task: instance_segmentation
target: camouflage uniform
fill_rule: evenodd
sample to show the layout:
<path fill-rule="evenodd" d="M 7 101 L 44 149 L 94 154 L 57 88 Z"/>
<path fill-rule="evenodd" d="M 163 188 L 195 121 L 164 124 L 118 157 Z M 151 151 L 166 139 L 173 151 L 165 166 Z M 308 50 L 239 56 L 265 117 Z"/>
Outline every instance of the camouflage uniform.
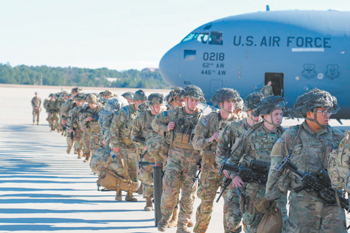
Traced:
<path fill-rule="evenodd" d="M 224 162 L 224 160 L 230 157 L 232 146 L 236 143 L 237 139 L 241 137 L 247 130 L 253 128 L 248 123 L 246 117 L 242 120 L 237 122 L 233 122 L 225 127 L 221 132 L 217 146 L 216 155 L 216 161 L 218 165 Z M 226 233 L 233 232 L 241 232 L 241 224 L 242 214 L 240 211 L 239 197 L 234 187 L 230 185 L 226 194 L 224 201 L 224 219 L 225 231 Z M 252 93 L 245 99 L 244 110 L 246 111 L 255 109 L 262 100 L 263 96 L 259 93 Z M 239 164 L 240 156 L 236 157 L 231 157 L 231 160 Z"/>
<path fill-rule="evenodd" d="M 275 95 L 273 93 L 273 87 L 268 85 L 264 85 L 261 89 L 260 91 L 264 96 L 265 97 L 271 96 Z"/>
<path fill-rule="evenodd" d="M 329 126 L 322 127 L 317 133 L 310 129 L 306 121 L 300 125 L 290 127 L 275 144 L 271 154 L 271 165 L 266 188 L 266 197 L 273 199 L 279 198 L 277 202 L 282 211 L 284 223 L 284 232 L 305 232 L 309 233 L 318 232 L 346 232 L 344 210 L 337 206 L 327 206 L 319 200 L 316 193 L 311 191 L 309 192 L 303 191 L 296 193 L 293 189 L 301 185 L 300 178 L 286 169 L 278 172 L 274 169 L 281 163 L 282 159 L 288 156 L 292 163 L 296 165 L 301 172 L 317 172 L 321 169 L 327 169 L 327 161 L 332 150 L 337 149 L 341 140 L 344 136 L 340 131 L 333 129 Z M 336 98 L 331 96 L 328 92 L 314 89 L 299 97 L 295 103 L 291 116 L 294 117 L 306 117 L 307 112 L 314 111 L 315 115 L 315 119 L 306 119 L 314 120 L 318 123 L 316 117 L 316 108 L 328 108 L 335 113 L 338 109 Z M 289 202 L 289 219 L 286 212 L 287 193 L 288 189 L 290 191 Z"/>
<path fill-rule="evenodd" d="M 244 134 L 242 139 L 242 144 L 240 144 L 226 163 L 239 166 L 248 167 L 253 160 L 270 163 L 270 153 L 274 144 L 284 131 L 281 127 L 277 127 L 274 132 L 269 131 L 264 125 L 264 121 L 254 125 L 251 130 Z M 245 211 L 243 214 L 243 219 L 245 226 L 245 232 L 248 233 L 256 232 L 263 215 L 256 210 L 253 204 L 256 199 L 263 198 L 265 195 L 265 184 L 260 184 L 254 181 L 249 183 L 245 181 L 245 189 L 246 197 L 250 202 L 243 207 Z M 285 104 L 282 98 L 276 97 L 270 97 L 263 100 L 259 105 L 255 111 L 257 115 L 264 115 L 270 113 L 275 109 L 284 109 Z M 232 171 L 230 175 L 232 179 L 238 175 Z M 240 158 L 238 163 L 236 160 Z"/>
<path fill-rule="evenodd" d="M 198 197 L 202 200 L 200 205 L 198 206 L 196 214 L 196 224 L 194 230 L 195 233 L 206 232 L 208 227 L 213 209 L 214 200 L 216 196 L 216 192 L 221 184 L 222 183 L 223 175 L 218 175 L 219 167 L 215 160 L 215 155 L 217 144 L 216 140 L 210 141 L 211 136 L 225 128 L 230 122 L 235 120 L 235 115 L 232 113 L 229 119 L 223 119 L 220 112 L 212 112 L 201 119 L 196 126 L 193 141 L 193 145 L 195 149 L 201 150 L 202 162 L 201 171 L 202 171 L 199 183 L 199 188 L 197 194 Z M 238 92 L 227 88 L 219 89 L 214 96 L 212 102 L 216 105 L 225 101 L 232 100 L 236 101 L 239 96 Z M 225 111 L 222 108 L 221 111 Z"/>
<path fill-rule="evenodd" d="M 119 146 L 121 152 L 113 152 L 114 154 L 110 167 L 113 171 L 121 176 L 127 173 L 132 182 L 138 182 L 137 175 L 137 160 L 136 147 L 131 139 L 131 133 L 132 121 L 135 119 L 137 111 L 136 110 L 134 104 L 124 107 L 115 114 L 112 120 L 110 131 L 110 146 L 111 148 Z M 123 164 L 125 160 L 127 171 L 124 171 Z M 132 198 L 132 193 L 127 194 Z M 117 196 L 122 196 L 120 195 L 117 192 Z"/>
<path fill-rule="evenodd" d="M 40 118 L 40 114 L 41 108 L 40 110 L 41 104 L 41 98 L 36 96 L 32 98 L 31 103 L 33 109 L 32 113 L 33 117 L 33 126 L 35 123 L 35 119 L 36 119 L 38 126 L 39 124 Z M 36 108 L 38 109 L 35 109 Z"/>
<path fill-rule="evenodd" d="M 68 120 L 69 124 L 67 124 L 68 129 L 66 130 L 73 130 L 73 133 L 69 133 L 67 137 L 67 138 L 71 138 L 72 141 L 74 141 L 74 148 L 77 152 L 78 154 L 78 158 L 81 158 L 83 153 L 83 132 L 81 129 L 79 122 L 79 115 L 82 110 L 82 106 L 77 105 L 70 110 L 69 109 L 68 116 Z M 77 96 L 73 98 L 78 101 L 83 100 L 84 100 L 84 95 L 77 95 Z"/>
<path fill-rule="evenodd" d="M 52 131 L 59 127 L 59 111 L 58 104 L 57 100 L 52 100 L 54 101 L 49 100 L 47 104 L 47 112 L 49 112 L 49 118 L 48 116 L 49 125 Z M 52 94 L 50 94 L 50 97 L 54 95 Z"/>
<path fill-rule="evenodd" d="M 70 154 L 70 152 L 73 146 L 75 138 L 70 135 L 68 135 L 68 132 L 72 123 L 71 124 L 71 120 L 69 116 L 69 111 L 76 107 L 77 106 L 74 100 L 72 99 L 67 99 L 63 104 L 62 102 L 60 110 L 61 114 L 61 121 L 64 119 L 65 123 L 63 126 L 62 122 L 61 122 L 62 126 L 63 130 L 65 130 L 65 134 L 69 136 L 66 137 L 67 143 L 67 154 Z"/>
<path fill-rule="evenodd" d="M 175 127 L 172 131 L 173 135 L 167 160 L 167 165 L 163 179 L 163 190 L 161 202 L 161 207 L 162 217 L 158 225 L 158 230 L 164 231 L 168 225 L 174 209 L 178 202 L 178 196 L 181 190 L 182 193 L 180 203 L 180 209 L 177 232 L 188 232 L 187 227 L 192 214 L 195 195 L 197 189 L 196 185 L 192 190 L 193 176 L 195 175 L 197 168 L 197 163 L 200 159 L 200 155 L 199 151 L 194 149 L 191 142 L 192 130 L 193 132 L 195 126 L 201 118 L 201 111 L 197 109 L 193 114 L 187 114 L 184 107 L 179 107 L 179 108 L 158 114 L 152 123 L 152 128 L 161 135 L 164 135 L 168 130 L 168 126 L 169 122 L 175 122 Z M 196 86 L 190 85 L 185 88 L 185 98 L 204 99 L 202 91 Z"/>
<path fill-rule="evenodd" d="M 133 140 L 135 141 L 135 138 L 144 138 L 144 142 L 136 141 L 137 147 L 142 148 L 149 144 L 148 141 L 153 139 L 154 136 L 157 136 L 157 133 L 153 131 L 151 124 L 156 115 L 152 115 L 151 110 L 145 111 L 147 112 L 142 112 L 137 116 L 133 122 L 132 135 Z M 153 166 L 147 165 L 143 166 L 139 166 L 139 173 L 140 179 L 143 183 L 143 197 L 146 198 L 146 205 L 145 210 L 149 211 L 152 210 L 152 202 L 151 198 L 153 197 L 153 176 L 152 178 L 153 170 Z M 163 95 L 159 94 L 151 94 L 148 99 L 148 105 L 151 106 L 155 105 L 159 105 L 163 103 Z M 144 162 L 155 163 L 155 159 L 151 157 L 148 151 L 144 153 L 146 153 L 140 161 Z M 153 151 L 153 148 L 147 147 L 147 150 Z"/>
<path fill-rule="evenodd" d="M 89 105 L 85 110 L 82 111 L 82 123 L 81 123 L 86 131 L 87 131 L 89 136 L 88 140 L 90 140 L 90 148 L 91 154 L 95 154 L 93 153 L 98 149 L 100 145 L 101 135 L 101 131 L 100 126 L 98 122 L 98 114 L 102 109 L 101 105 L 97 102 L 97 98 L 95 95 L 91 94 L 87 97 L 87 102 L 91 104 L 96 104 L 96 108 L 92 109 Z M 89 161 L 90 159 L 90 154 L 85 154 L 85 158 L 84 162 Z M 87 116 L 88 117 L 94 118 L 90 121 L 86 121 Z"/>

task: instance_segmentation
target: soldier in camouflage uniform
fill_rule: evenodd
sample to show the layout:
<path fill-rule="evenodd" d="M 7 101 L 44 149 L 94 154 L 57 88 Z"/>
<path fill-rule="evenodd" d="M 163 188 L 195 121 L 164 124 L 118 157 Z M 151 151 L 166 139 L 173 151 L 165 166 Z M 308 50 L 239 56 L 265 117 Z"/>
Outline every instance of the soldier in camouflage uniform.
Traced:
<path fill-rule="evenodd" d="M 83 132 L 81 129 L 79 122 L 79 115 L 82 110 L 82 107 L 85 102 L 85 98 L 84 94 L 79 93 L 81 94 L 78 94 L 73 97 L 76 104 L 77 105 L 70 110 L 69 109 L 68 116 L 69 127 L 68 130 L 68 136 L 71 140 L 75 142 L 74 144 L 74 148 L 77 152 L 78 156 L 78 159 L 82 158 L 83 152 Z"/>
<path fill-rule="evenodd" d="M 86 98 L 88 105 L 89 106 L 82 110 L 82 115 L 80 116 L 82 119 L 82 123 L 81 121 L 82 128 L 88 132 L 87 135 L 89 136 L 88 140 L 90 141 L 90 148 L 91 154 L 85 154 L 85 158 L 84 162 L 86 162 L 90 161 L 90 156 L 99 148 L 101 137 L 101 131 L 100 126 L 98 122 L 98 113 L 102 110 L 102 106 L 98 103 L 96 95 L 92 94 L 89 94 Z"/>
<path fill-rule="evenodd" d="M 37 122 L 37 125 L 39 125 L 40 116 L 41 106 L 41 99 L 42 98 L 38 97 L 38 92 L 35 92 L 35 97 L 32 98 L 31 103 L 33 109 L 32 113 L 33 117 L 33 125 L 35 125 L 35 118 Z"/>
<path fill-rule="evenodd" d="M 344 135 L 339 131 L 328 126 L 328 121 L 332 113 L 336 113 L 339 109 L 337 99 L 329 93 L 316 88 L 298 97 L 291 112 L 291 117 L 304 118 L 305 120 L 301 125 L 291 126 L 276 143 L 271 153 L 271 165 L 266 188 L 266 197 L 270 199 L 277 199 L 278 206 L 280 207 L 283 215 L 284 225 L 284 232 L 305 232 L 309 233 L 324 232 L 346 232 L 345 221 L 345 215 L 343 209 L 337 206 L 326 205 L 318 199 L 317 195 L 314 191 L 307 192 L 304 190 L 298 193 L 294 192 L 294 188 L 301 186 L 301 182 L 299 177 L 286 169 L 276 171 L 276 166 L 280 164 L 283 158 L 288 157 L 298 168 L 302 172 L 308 172 L 315 173 L 322 169 L 327 169 L 328 161 L 331 151 L 337 148 Z M 288 189 L 290 191 L 289 200 L 289 220 L 286 212 L 287 193 Z"/>
<path fill-rule="evenodd" d="M 58 103 L 55 99 L 55 95 L 53 94 L 51 94 L 49 95 L 50 99 L 47 104 L 47 109 L 46 107 L 49 116 L 48 117 L 49 125 L 51 129 L 50 131 L 53 131 L 59 127 L 59 112 Z"/>
<path fill-rule="evenodd" d="M 263 95 L 259 93 L 251 93 L 246 97 L 243 109 L 246 113 L 247 117 L 242 120 L 237 122 L 233 122 L 224 128 L 221 133 L 219 137 L 219 141 L 217 145 L 216 156 L 216 163 L 221 164 L 226 159 L 230 156 L 232 147 L 236 142 L 247 130 L 251 128 L 262 119 L 258 116 L 253 116 L 252 112 L 254 111 L 263 99 Z M 224 217 L 225 233 L 241 232 L 241 224 L 242 214 L 240 211 L 239 198 L 234 187 L 230 185 L 225 197 L 224 206 Z M 229 178 L 229 174 L 224 171 L 224 174 Z M 238 164 L 240 157 L 234 161 Z M 235 158 L 231 158 L 232 161 Z"/>
<path fill-rule="evenodd" d="M 180 209 L 179 218 L 177 226 L 177 232 L 191 232 L 186 228 L 192 214 L 195 195 L 197 187 L 191 188 L 193 182 L 193 178 L 197 169 L 197 163 L 200 159 L 200 155 L 199 151 L 194 149 L 192 145 L 192 138 L 194 129 L 201 117 L 202 113 L 197 107 L 199 101 L 204 101 L 204 96 L 200 88 L 194 85 L 190 85 L 185 87 L 183 96 L 185 101 L 185 106 L 158 114 L 152 123 L 152 128 L 161 135 L 170 131 L 172 132 L 171 143 L 167 161 L 167 165 L 163 179 L 163 190 L 161 202 L 161 207 L 162 217 L 158 224 L 158 230 L 164 232 L 167 228 L 174 209 L 178 202 L 178 196 L 181 190 L 182 193 L 180 203 Z"/>
<path fill-rule="evenodd" d="M 60 96 L 57 100 L 58 102 L 58 108 L 60 109 L 59 113 L 60 118 L 59 123 L 60 121 L 59 131 L 63 132 L 60 134 L 65 136 L 66 131 L 66 127 L 67 126 L 63 125 L 63 119 L 65 119 L 69 116 L 65 115 L 62 115 L 62 110 L 64 107 L 65 102 L 69 99 L 68 93 L 67 91 L 63 91 Z"/>
<path fill-rule="evenodd" d="M 150 146 L 149 140 L 152 140 L 157 133 L 152 130 L 151 124 L 156 115 L 161 112 L 161 106 L 163 102 L 163 94 L 153 93 L 148 98 L 148 106 L 150 106 L 150 110 L 145 111 L 147 112 L 142 112 L 137 116 L 133 122 L 132 135 L 133 141 L 135 141 L 136 145 L 141 148 L 146 148 L 143 150 L 147 151 L 140 160 L 140 161 L 144 162 L 155 163 L 155 159 L 151 157 L 148 151 L 153 149 L 146 146 L 146 145 Z M 149 211 L 153 210 L 152 200 L 153 194 L 153 180 L 152 176 L 153 172 L 153 165 L 145 165 L 143 166 L 139 166 L 139 171 L 140 179 L 143 183 L 143 196 L 146 200 L 146 205 L 144 210 Z"/>
<path fill-rule="evenodd" d="M 127 172 L 128 176 L 123 178 L 130 178 L 131 181 L 136 182 L 138 181 L 137 176 L 137 160 L 136 147 L 131 139 L 131 134 L 132 122 L 135 118 L 139 106 L 147 100 L 145 93 L 141 89 L 135 93 L 133 100 L 135 103 L 122 108 L 113 118 L 110 129 L 110 146 L 114 154 L 110 167 L 113 171 L 121 176 Z M 138 200 L 133 196 L 131 191 L 129 191 L 124 200 L 134 202 Z M 120 189 L 116 195 L 116 200 L 121 201 L 122 199 L 122 194 Z M 123 163 L 125 163 L 128 171 L 124 171 Z"/>
<path fill-rule="evenodd" d="M 216 92 L 212 98 L 212 102 L 214 106 L 217 105 L 220 107 L 220 112 L 213 112 L 203 117 L 197 124 L 194 132 L 193 145 L 195 149 L 201 150 L 202 164 L 201 168 L 202 172 L 199 182 L 199 187 L 197 195 L 201 200 L 201 204 L 198 206 L 196 214 L 196 224 L 194 228 L 194 232 L 199 233 L 203 233 L 207 231 L 213 209 L 214 200 L 216 196 L 216 192 L 222 182 L 223 175 L 218 175 L 219 169 L 220 168 L 215 161 L 215 153 L 220 131 L 228 124 L 235 119 L 234 111 L 235 107 L 235 103 L 238 99 L 239 95 L 237 91 L 227 88 L 222 88 Z"/>
<path fill-rule="evenodd" d="M 184 102 L 183 103 L 183 99 L 178 95 L 183 91 L 183 88 L 179 87 L 175 87 L 174 89 L 170 91 L 170 92 L 166 97 L 166 98 L 168 105 L 168 110 L 177 108 L 178 107 L 182 107 Z"/>
<path fill-rule="evenodd" d="M 256 116 L 263 116 L 263 122 L 255 124 L 252 128 L 243 135 L 241 139 L 241 143 L 234 145 L 233 152 L 230 158 L 225 163 L 244 167 L 248 167 L 253 160 L 269 163 L 271 159 L 270 157 L 270 153 L 274 144 L 284 131 L 280 126 L 282 121 L 283 111 L 285 108 L 285 103 L 283 99 L 284 98 L 271 96 L 264 99 L 253 113 Z M 260 184 L 256 181 L 248 182 L 244 183 L 239 175 L 234 172 L 229 172 L 232 181 L 231 185 L 235 188 L 241 188 L 245 186 L 246 199 L 250 200 L 244 203 L 246 204 L 241 203 L 241 207 L 244 211 L 243 215 L 243 219 L 245 226 L 245 232 L 248 233 L 257 232 L 257 228 L 263 216 L 262 214 L 257 212 L 254 205 L 255 200 L 265 197 L 265 184 Z M 240 158 L 238 162 L 236 161 Z"/>
<path fill-rule="evenodd" d="M 234 113 L 236 118 L 235 121 L 239 121 L 244 119 L 245 116 L 242 113 L 242 111 L 244 107 L 244 100 L 239 96 L 240 97 L 236 100 L 235 105 L 235 109 Z"/>
<path fill-rule="evenodd" d="M 270 81 L 266 84 L 268 85 L 265 85 L 261 88 L 260 93 L 261 93 L 265 96 L 264 97 L 272 96 L 274 95 L 273 92 L 272 82 Z"/>

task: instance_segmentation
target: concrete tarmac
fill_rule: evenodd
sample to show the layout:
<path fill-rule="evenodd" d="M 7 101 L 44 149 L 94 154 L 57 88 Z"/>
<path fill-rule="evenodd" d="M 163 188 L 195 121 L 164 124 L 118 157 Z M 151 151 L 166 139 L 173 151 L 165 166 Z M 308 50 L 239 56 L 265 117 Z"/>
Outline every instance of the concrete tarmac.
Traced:
<path fill-rule="evenodd" d="M 30 103 L 35 91 L 38 91 L 42 101 L 51 93 L 60 92 L 61 88 L 53 87 L 0 85 L 0 107 L 1 111 L 0 118 L 0 194 L 0 232 L 89 232 L 93 231 L 106 232 L 158 232 L 154 225 L 154 212 L 148 212 L 144 211 L 145 202 L 141 195 L 134 195 L 140 200 L 135 203 L 114 201 L 115 192 L 97 192 L 96 187 L 97 177 L 91 171 L 88 165 L 73 154 L 66 155 L 66 139 L 56 132 L 49 132 L 45 111 L 41 111 L 41 126 L 32 126 L 32 109 Z M 224 232 L 222 224 L 222 215 L 223 199 L 215 206 L 208 232 Z M 83 88 L 83 92 L 101 92 L 104 88 Z M 346 121 L 347 126 L 341 126 L 333 119 L 330 124 L 348 130 L 350 123 Z M 121 94 L 131 89 L 111 89 L 117 94 Z M 195 222 L 195 213 L 200 201 L 197 197 L 192 219 Z M 146 90 L 147 94 L 158 91 L 166 94 L 169 90 Z M 288 126 L 298 123 L 297 121 L 285 121 L 283 125 Z M 165 231 L 171 233 L 177 230 L 173 228 Z M 64 89 L 70 92 L 70 87 Z"/>

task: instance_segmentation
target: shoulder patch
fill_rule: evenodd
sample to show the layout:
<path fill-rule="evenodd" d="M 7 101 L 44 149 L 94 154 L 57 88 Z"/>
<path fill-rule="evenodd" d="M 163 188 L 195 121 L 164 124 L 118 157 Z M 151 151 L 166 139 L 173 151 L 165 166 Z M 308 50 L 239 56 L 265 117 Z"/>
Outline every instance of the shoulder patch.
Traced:
<path fill-rule="evenodd" d="M 164 117 L 167 117 L 168 113 L 167 111 L 164 111 L 163 114 Z"/>
<path fill-rule="evenodd" d="M 205 126 L 208 124 L 206 120 L 204 119 L 206 118 L 201 118 L 200 122 Z"/>

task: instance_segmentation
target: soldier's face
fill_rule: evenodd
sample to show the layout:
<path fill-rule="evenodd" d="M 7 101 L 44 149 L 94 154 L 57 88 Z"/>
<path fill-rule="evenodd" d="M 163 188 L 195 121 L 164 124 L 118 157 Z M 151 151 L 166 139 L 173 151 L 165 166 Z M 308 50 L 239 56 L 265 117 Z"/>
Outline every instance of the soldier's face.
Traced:
<path fill-rule="evenodd" d="M 187 98 L 183 99 L 185 100 L 185 104 L 189 109 L 193 111 L 196 110 L 198 105 L 199 101 L 198 99 Z"/>
<path fill-rule="evenodd" d="M 103 96 L 106 101 L 109 97 L 110 96 L 105 95 Z"/>
<path fill-rule="evenodd" d="M 129 105 L 134 103 L 133 99 L 126 98 L 127 101 Z"/>
<path fill-rule="evenodd" d="M 175 101 L 175 105 L 173 106 L 182 107 L 184 102 L 182 98 L 181 100 L 179 97 L 176 97 Z"/>
<path fill-rule="evenodd" d="M 252 120 L 256 123 L 261 121 L 261 116 L 255 116 L 251 113 L 253 112 L 249 110 L 246 112 L 248 117 L 252 119 L 254 119 Z"/>
<path fill-rule="evenodd" d="M 330 116 L 330 113 L 328 108 L 317 108 L 316 111 L 316 119 L 318 122 L 320 124 L 325 126 L 328 125 L 329 120 Z M 306 116 L 311 119 L 314 119 L 314 113 L 313 111 L 306 114 L 310 116 Z"/>
<path fill-rule="evenodd" d="M 275 109 L 272 113 L 272 114 L 270 114 L 264 115 L 264 118 L 267 119 L 268 122 L 273 122 L 275 124 L 281 124 L 282 122 L 283 114 L 283 110 L 281 109 Z M 271 115 L 272 115 L 272 119 L 271 120 Z"/>
<path fill-rule="evenodd" d="M 221 108 L 224 108 L 226 111 L 231 113 L 234 112 L 235 104 L 236 103 L 232 100 L 227 100 L 229 101 L 225 101 L 224 100 L 223 105 L 222 107 L 222 103 L 219 104 Z"/>
<path fill-rule="evenodd" d="M 160 113 L 161 109 L 161 105 L 154 105 L 150 107 L 151 109 L 151 111 L 152 115 L 156 115 Z"/>
<path fill-rule="evenodd" d="M 51 95 L 50 100 L 53 101 L 54 99 L 53 95 L 52 97 Z"/>
<path fill-rule="evenodd" d="M 138 107 L 139 106 L 143 103 L 147 101 L 136 100 L 135 99 L 134 104 L 137 109 Z"/>
<path fill-rule="evenodd" d="M 89 103 L 90 108 L 95 109 L 97 106 L 97 104 L 91 103 Z"/>

